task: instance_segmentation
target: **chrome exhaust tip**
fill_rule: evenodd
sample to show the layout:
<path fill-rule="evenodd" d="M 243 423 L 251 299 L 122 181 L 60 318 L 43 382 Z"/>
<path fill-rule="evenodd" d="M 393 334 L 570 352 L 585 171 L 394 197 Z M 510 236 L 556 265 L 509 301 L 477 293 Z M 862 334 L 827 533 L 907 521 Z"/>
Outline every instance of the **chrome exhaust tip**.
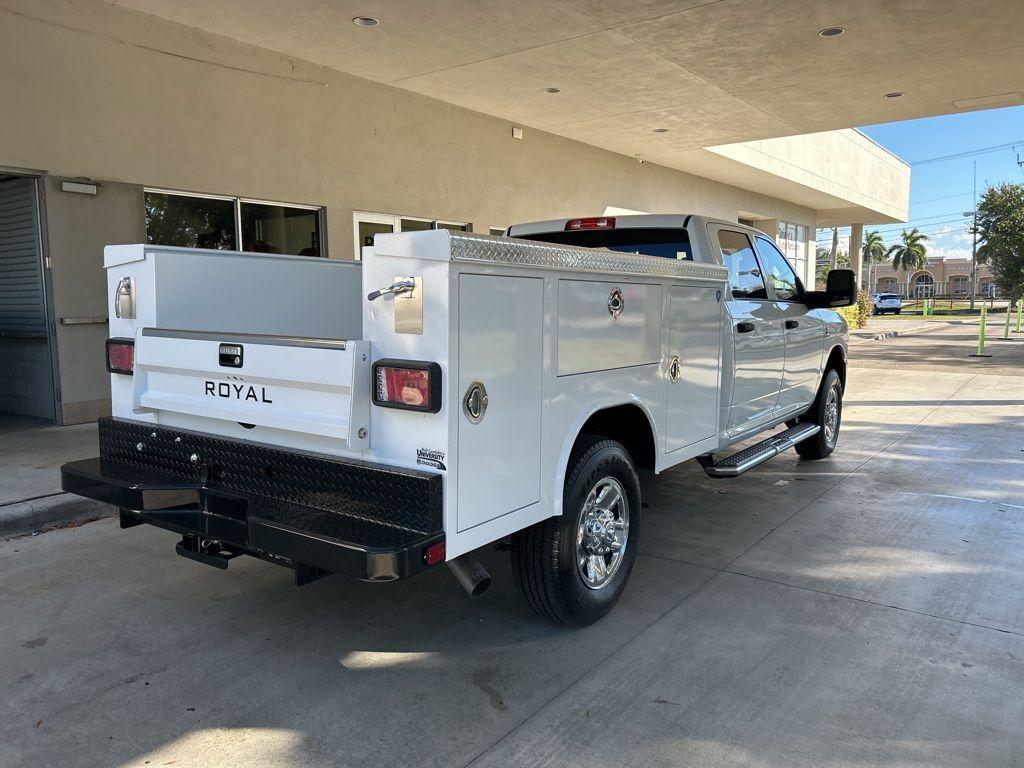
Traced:
<path fill-rule="evenodd" d="M 476 558 L 471 554 L 467 553 L 446 563 L 450 570 L 460 584 L 471 598 L 477 598 L 483 595 L 491 584 L 491 577 Z"/>

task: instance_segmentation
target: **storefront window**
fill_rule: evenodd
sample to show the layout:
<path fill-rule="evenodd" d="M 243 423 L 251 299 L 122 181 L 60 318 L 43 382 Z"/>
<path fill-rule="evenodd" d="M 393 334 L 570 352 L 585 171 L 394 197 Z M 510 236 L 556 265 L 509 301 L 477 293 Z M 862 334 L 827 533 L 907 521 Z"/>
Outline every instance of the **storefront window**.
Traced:
<path fill-rule="evenodd" d="M 237 241 L 235 230 L 234 200 L 152 192 L 146 191 L 145 196 L 145 211 L 147 238 L 148 244 L 223 250 L 235 250 Z"/>
<path fill-rule="evenodd" d="M 241 206 L 241 222 L 243 250 L 247 251 L 309 256 L 320 256 L 320 218 L 318 210 L 242 201 Z"/>
<path fill-rule="evenodd" d="M 807 243 L 808 227 L 789 222 L 779 221 L 777 228 L 777 244 L 801 279 L 805 279 L 807 262 Z"/>
<path fill-rule="evenodd" d="M 223 250 L 235 250 L 308 256 L 324 256 L 321 234 L 321 209 L 309 206 L 294 206 L 258 201 L 203 196 L 160 190 L 145 190 L 145 211 L 147 242 L 151 244 Z"/>

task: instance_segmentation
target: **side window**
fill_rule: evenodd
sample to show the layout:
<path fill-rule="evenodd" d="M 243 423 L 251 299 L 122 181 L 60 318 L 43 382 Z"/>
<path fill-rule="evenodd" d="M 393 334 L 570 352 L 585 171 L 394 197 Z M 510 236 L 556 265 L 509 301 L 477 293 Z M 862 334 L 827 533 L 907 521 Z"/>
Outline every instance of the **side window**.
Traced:
<path fill-rule="evenodd" d="M 740 232 L 722 229 L 717 234 L 724 265 L 729 269 L 729 281 L 733 298 L 768 299 L 767 290 L 753 248 L 747 235 Z"/>
<path fill-rule="evenodd" d="M 758 252 L 765 271 L 768 282 L 772 289 L 777 300 L 784 301 L 798 300 L 800 293 L 800 286 L 795 273 L 790 264 L 777 247 L 767 238 L 757 236 L 756 240 Z"/>

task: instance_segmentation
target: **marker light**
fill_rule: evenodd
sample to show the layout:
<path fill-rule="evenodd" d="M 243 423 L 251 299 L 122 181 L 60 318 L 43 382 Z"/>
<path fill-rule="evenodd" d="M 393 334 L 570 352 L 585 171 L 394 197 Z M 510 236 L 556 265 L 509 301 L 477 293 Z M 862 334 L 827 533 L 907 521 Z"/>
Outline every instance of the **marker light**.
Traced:
<path fill-rule="evenodd" d="M 594 218 L 573 219 L 566 222 L 564 229 L 566 231 L 573 231 L 595 229 L 608 229 L 615 228 L 616 217 L 592 217 Z"/>

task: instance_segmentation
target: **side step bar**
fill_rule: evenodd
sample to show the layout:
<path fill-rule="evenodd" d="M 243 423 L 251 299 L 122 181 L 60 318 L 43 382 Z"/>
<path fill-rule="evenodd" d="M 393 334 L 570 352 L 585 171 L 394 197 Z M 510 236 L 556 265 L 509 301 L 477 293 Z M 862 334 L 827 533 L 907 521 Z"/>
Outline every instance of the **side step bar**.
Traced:
<path fill-rule="evenodd" d="M 821 428 L 819 424 L 802 423 L 718 461 L 711 456 L 697 457 L 707 475 L 716 478 L 729 478 L 736 477 L 767 461 L 800 442 L 817 435 Z"/>

